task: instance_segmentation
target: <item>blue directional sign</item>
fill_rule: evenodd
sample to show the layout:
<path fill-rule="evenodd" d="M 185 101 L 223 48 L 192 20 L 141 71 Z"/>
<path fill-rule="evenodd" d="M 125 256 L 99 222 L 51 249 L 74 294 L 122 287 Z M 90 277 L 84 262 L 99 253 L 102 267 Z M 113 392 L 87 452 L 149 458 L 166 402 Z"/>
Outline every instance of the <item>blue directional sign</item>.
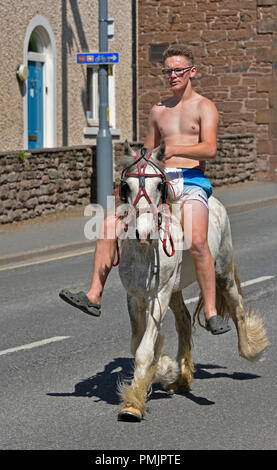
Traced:
<path fill-rule="evenodd" d="M 110 64 L 114 64 L 119 62 L 119 54 L 115 52 L 100 52 L 98 53 L 78 53 L 76 57 L 77 57 L 77 63 L 80 64 L 90 64 L 97 65 Z"/>

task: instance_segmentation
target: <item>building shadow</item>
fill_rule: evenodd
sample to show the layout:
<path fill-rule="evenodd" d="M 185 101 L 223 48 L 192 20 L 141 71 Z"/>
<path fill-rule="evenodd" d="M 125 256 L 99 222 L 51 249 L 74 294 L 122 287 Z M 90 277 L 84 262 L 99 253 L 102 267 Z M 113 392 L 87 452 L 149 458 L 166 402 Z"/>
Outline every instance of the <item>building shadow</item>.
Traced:
<path fill-rule="evenodd" d="M 79 10 L 78 3 L 76 0 L 62 0 L 61 7 L 61 25 L 62 29 L 61 46 L 62 79 L 62 145 L 67 147 L 68 143 L 69 124 L 68 119 L 68 94 L 69 90 L 68 71 L 68 54 L 72 49 L 74 43 L 78 52 L 86 51 L 89 49 Z M 75 36 L 73 29 L 68 20 L 68 12 L 69 4 L 71 9 L 73 18 L 76 28 L 77 36 Z M 86 80 L 85 73 L 83 73 L 84 85 L 81 98 L 84 111 L 85 113 L 85 99 L 84 94 Z"/>

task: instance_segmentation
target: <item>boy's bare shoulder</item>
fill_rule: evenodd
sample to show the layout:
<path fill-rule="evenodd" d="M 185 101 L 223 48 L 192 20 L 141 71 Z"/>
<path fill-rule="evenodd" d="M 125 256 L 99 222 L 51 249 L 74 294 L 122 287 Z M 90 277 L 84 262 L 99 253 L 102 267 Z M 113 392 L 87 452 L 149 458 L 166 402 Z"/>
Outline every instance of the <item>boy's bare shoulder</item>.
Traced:
<path fill-rule="evenodd" d="M 198 96 L 199 104 L 200 108 L 204 109 L 208 109 L 208 108 L 212 110 L 216 110 L 216 106 L 215 105 L 211 100 L 204 96 L 200 95 Z"/>
<path fill-rule="evenodd" d="M 154 106 L 153 104 L 152 110 L 155 114 L 155 112 L 159 112 L 168 107 L 172 107 L 173 100 L 171 99 L 173 98 L 167 98 L 167 99 L 157 102 Z"/>

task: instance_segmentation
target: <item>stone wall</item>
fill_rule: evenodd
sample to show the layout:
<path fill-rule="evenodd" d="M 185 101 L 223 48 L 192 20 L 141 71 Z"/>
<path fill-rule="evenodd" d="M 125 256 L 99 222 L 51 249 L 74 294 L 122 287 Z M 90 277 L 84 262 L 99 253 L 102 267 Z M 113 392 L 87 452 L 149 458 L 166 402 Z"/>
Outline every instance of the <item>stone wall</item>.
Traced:
<path fill-rule="evenodd" d="M 216 158 L 210 161 L 207 161 L 205 174 L 211 181 L 214 187 L 249 181 L 254 180 L 257 171 L 256 156 L 256 140 L 254 135 L 249 134 L 241 135 L 232 134 L 230 135 L 222 135 L 218 137 L 217 153 Z M 115 163 L 123 151 L 123 144 L 115 144 Z M 118 185 L 120 179 L 121 171 L 122 170 L 115 165 L 115 180 Z M 132 143 L 131 146 L 135 152 L 144 144 L 140 143 Z"/>
<path fill-rule="evenodd" d="M 91 200 L 91 184 L 94 174 L 92 162 L 95 161 L 95 147 L 68 147 L 70 148 L 46 149 L 28 151 L 0 153 L 0 223 L 7 223 L 24 220 L 47 214 L 88 204 Z"/>
<path fill-rule="evenodd" d="M 39 216 L 83 206 L 96 201 L 96 173 L 95 169 L 96 155 L 96 147 L 83 147 L 79 146 L 53 149 L 0 153 L 0 224 L 8 223 L 30 219 Z M 256 172 L 256 154 L 255 139 L 254 135 L 243 135 L 223 135 L 218 137 L 218 149 L 216 158 L 207 164 L 206 175 L 210 178 L 213 185 L 218 186 L 253 180 Z M 123 151 L 123 144 L 117 143 L 114 147 L 115 162 L 114 179 L 116 186 L 119 182 L 121 171 L 117 166 L 117 158 Z M 138 142 L 130 144 L 135 151 L 142 147 L 143 143 Z"/>
<path fill-rule="evenodd" d="M 234 134 L 254 134 L 257 138 L 257 174 L 259 178 L 277 181 L 277 74 L 276 70 L 277 52 L 276 44 L 277 24 L 277 0 L 233 0 L 177 0 L 170 2 L 166 0 L 139 0 L 138 54 L 139 66 L 139 139 L 144 140 L 147 130 L 147 118 L 152 105 L 170 95 L 170 91 L 167 87 L 161 73 L 162 66 L 161 59 L 162 52 L 167 45 L 173 43 L 186 43 L 193 51 L 198 72 L 192 84 L 195 90 L 212 100 L 217 106 L 219 113 L 219 135 Z"/>
<path fill-rule="evenodd" d="M 254 180 L 257 172 L 256 153 L 256 143 L 254 135 L 248 134 L 244 135 L 240 134 L 238 135 L 234 134 L 232 135 L 223 135 L 219 136 L 218 141 L 217 153 L 216 158 L 210 161 L 207 161 L 205 174 L 211 181 L 214 187 L 249 181 Z"/>

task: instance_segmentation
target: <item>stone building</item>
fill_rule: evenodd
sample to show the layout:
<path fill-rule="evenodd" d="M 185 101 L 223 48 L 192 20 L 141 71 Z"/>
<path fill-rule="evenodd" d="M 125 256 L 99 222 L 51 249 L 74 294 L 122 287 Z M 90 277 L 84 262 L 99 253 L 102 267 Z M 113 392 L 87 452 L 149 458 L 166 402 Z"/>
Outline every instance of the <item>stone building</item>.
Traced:
<path fill-rule="evenodd" d="M 18 1 L 0 2 L 0 36 L 1 48 L 0 52 L 1 74 L 0 101 L 0 151 L 93 144 L 98 130 L 98 110 L 97 65 L 91 66 L 76 64 L 76 54 L 91 51 L 98 51 L 98 0 L 22 0 Z M 108 13 L 110 20 L 110 32 L 109 51 L 119 53 L 120 60 L 118 64 L 109 67 L 109 95 L 110 101 L 109 118 L 112 136 L 116 139 L 132 139 L 133 120 L 132 71 L 132 3 L 128 0 L 108 0 Z M 30 74 L 27 79 L 26 68 Z"/>
<path fill-rule="evenodd" d="M 207 175 L 215 186 L 252 180 L 277 181 L 277 83 L 276 66 L 277 0 L 125 0 L 108 0 L 110 27 L 109 51 L 119 53 L 119 63 L 109 68 L 109 118 L 115 159 L 122 150 L 122 144 L 126 138 L 136 146 L 142 145 L 147 131 L 147 118 L 151 106 L 169 94 L 161 72 L 162 67 L 161 58 L 162 52 L 169 43 L 185 43 L 193 50 L 198 71 L 193 85 L 196 90 L 214 101 L 219 111 L 218 149 L 216 158 L 207 164 Z M 95 175 L 96 138 L 98 131 L 98 102 L 97 65 L 81 65 L 76 63 L 76 53 L 98 50 L 98 0 L 23 0 L 19 1 L 0 2 L 1 78 L 0 103 L 0 224 L 84 205 L 95 199 L 96 186 Z M 29 68 L 29 78 L 24 74 Z M 114 181 L 119 176 L 115 170 Z M 33 98 L 37 104 L 32 107 Z"/>
<path fill-rule="evenodd" d="M 235 136 L 239 137 L 251 135 L 255 137 L 256 168 L 258 178 L 264 180 L 277 181 L 277 74 L 276 70 L 277 54 L 276 42 L 277 32 L 277 0 L 271 0 L 200 0 L 139 0 L 138 42 L 139 74 L 138 81 L 139 85 L 138 96 L 139 135 L 142 139 L 146 131 L 148 113 L 152 104 L 166 96 L 167 92 L 161 73 L 161 52 L 167 44 L 176 42 L 185 43 L 193 50 L 199 72 L 194 82 L 195 90 L 213 100 L 217 107 L 220 115 L 219 130 L 220 142 L 224 141 L 224 136 L 234 136 L 231 141 L 235 142 Z M 249 144 L 246 137 L 246 152 Z"/>

